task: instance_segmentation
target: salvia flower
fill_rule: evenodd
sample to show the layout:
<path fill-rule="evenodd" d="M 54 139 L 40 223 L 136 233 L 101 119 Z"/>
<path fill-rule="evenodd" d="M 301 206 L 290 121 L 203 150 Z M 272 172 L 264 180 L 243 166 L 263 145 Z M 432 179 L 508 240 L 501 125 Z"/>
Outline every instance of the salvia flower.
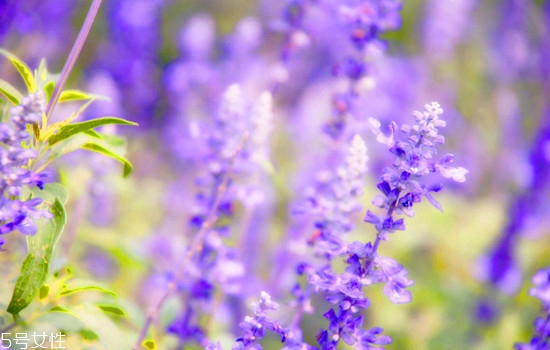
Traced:
<path fill-rule="evenodd" d="M 280 325 L 274 320 L 269 317 L 268 312 L 273 310 L 277 310 L 279 306 L 276 302 L 272 301 L 270 295 L 264 291 L 261 291 L 259 302 L 254 306 L 254 315 L 245 317 L 243 322 L 240 323 L 239 326 L 243 332 L 243 335 L 237 339 L 232 349 L 234 350 L 249 349 L 262 349 L 261 345 L 256 342 L 265 336 L 266 331 L 271 331 L 281 336 L 281 340 L 283 343 L 286 339 L 286 333 Z"/>
<path fill-rule="evenodd" d="M 201 316 L 211 308 L 216 285 L 220 287 L 224 294 L 237 300 L 246 293 L 243 289 L 243 278 L 247 269 L 237 248 L 229 247 L 224 240 L 231 234 L 230 226 L 235 214 L 234 203 L 241 200 L 246 206 L 246 194 L 251 192 L 243 189 L 238 180 L 252 173 L 255 163 L 268 161 L 268 143 L 272 120 L 272 99 L 270 94 L 266 92 L 260 95 L 256 103 L 251 106 L 245 101 L 240 85 L 233 84 L 226 89 L 218 112 L 214 116 L 204 138 L 208 145 L 209 151 L 203 159 L 205 165 L 202 175 L 197 178 L 198 192 L 195 197 L 195 202 L 191 209 L 191 217 L 189 225 L 195 236 L 188 247 L 188 255 L 192 257 L 185 267 L 185 277 L 177 281 L 187 301 L 181 316 L 169 326 L 169 332 L 174 333 L 184 342 L 195 342 L 203 346 L 208 344 L 207 332 L 200 323 Z M 255 331 L 258 319 L 246 319 L 244 324 L 250 329 L 249 335 L 260 335 Z M 275 304 L 270 302 L 268 297 L 262 295 L 259 309 L 273 308 Z M 236 315 L 239 310 L 233 310 Z"/>
<path fill-rule="evenodd" d="M 367 163 L 368 159 L 366 146 L 360 135 L 354 135 L 345 157 L 344 164 L 336 168 L 335 172 L 327 172 L 327 175 L 322 177 L 315 188 L 306 189 L 307 197 L 311 213 L 319 218 L 314 222 L 318 233 L 309 242 L 317 241 L 316 250 L 319 255 L 324 255 L 330 258 L 341 253 L 344 246 L 342 234 L 351 231 L 353 227 L 351 215 L 361 209 L 358 200 L 362 193 L 364 178 L 367 171 Z"/>
<path fill-rule="evenodd" d="M 0 235 L 7 234 L 12 231 L 18 230 L 24 234 L 33 235 L 37 232 L 37 227 L 33 219 L 39 219 L 40 217 L 51 218 L 52 214 L 46 211 L 36 208 L 43 202 L 39 197 L 25 200 L 21 199 L 23 189 L 37 187 L 42 190 L 46 174 L 34 172 L 29 169 L 29 163 L 39 155 L 32 147 L 32 141 L 27 127 L 41 121 L 42 115 L 45 108 L 45 98 L 43 93 L 37 92 L 22 99 L 21 104 L 10 109 L 11 123 L 5 122 L 0 123 L 0 141 L 2 145 L 0 149 L 0 190 L 1 194 L 0 201 Z M 0 236 L 0 249 L 4 243 L 4 239 Z"/>
<path fill-rule="evenodd" d="M 520 350 L 545 350 L 550 349 L 549 339 L 550 341 L 550 268 L 545 268 L 540 270 L 533 276 L 532 281 L 535 286 L 529 290 L 529 294 L 541 300 L 543 312 L 543 316 L 535 318 L 534 327 L 534 334 L 529 344 L 523 343 L 519 343 L 515 344 L 515 349 Z"/>
<path fill-rule="evenodd" d="M 381 282 L 381 278 L 374 282 L 367 280 L 368 271 L 365 267 L 365 261 L 372 250 L 371 246 L 356 242 L 349 244 L 345 241 L 345 235 L 353 229 L 352 214 L 361 208 L 358 200 L 362 192 L 368 162 L 367 149 L 361 137 L 355 134 L 347 153 L 342 162 L 343 164 L 332 172 L 327 171 L 326 181 L 319 184 L 316 190 L 310 190 L 309 200 L 313 208 L 313 212 L 319 217 L 315 223 L 319 233 L 309 243 L 314 244 L 318 255 L 325 258 L 325 264 L 317 268 L 307 264 L 300 264 L 298 270 L 307 276 L 308 285 L 317 293 L 323 293 L 327 301 L 334 306 L 323 314 L 329 325 L 317 333 L 317 342 L 321 349 L 335 349 L 340 341 L 350 345 L 366 348 L 391 343 L 391 338 L 384 336 L 376 337 L 383 331 L 379 329 L 367 331 L 363 329 L 363 313 L 371 303 L 364 295 L 362 289 L 364 285 Z M 332 261 L 337 256 L 346 257 L 347 266 L 344 273 L 333 272 Z M 301 308 L 300 312 L 310 312 L 311 306 L 306 293 L 295 293 Z M 403 282 L 389 278 L 385 281 L 397 285 L 407 285 L 407 281 Z M 305 348 L 299 339 L 295 349 Z M 288 334 L 297 333 L 294 326 Z"/>
<path fill-rule="evenodd" d="M 381 131 L 379 122 L 373 118 L 369 118 L 369 126 L 376 136 L 377 141 L 387 146 L 392 154 L 396 157 L 392 167 L 385 168 L 382 173 L 381 181 L 377 186 L 382 193 L 373 200 L 374 205 L 385 210 L 385 215 L 379 216 L 368 210 L 364 220 L 375 227 L 377 234 L 376 240 L 372 246 L 368 245 L 369 250 L 366 264 L 369 283 L 387 283 L 384 292 L 394 303 L 405 303 L 411 301 L 411 295 L 405 288 L 409 286 L 414 282 L 408 280 L 406 269 L 392 259 L 378 256 L 376 252 L 381 241 L 388 240 L 391 234 L 398 230 L 406 230 L 403 218 L 398 219 L 396 215 L 404 214 L 408 216 L 414 216 L 413 206 L 424 197 L 435 207 L 441 211 L 441 206 L 430 193 L 437 192 L 443 187 L 439 184 L 427 185 L 417 180 L 431 173 L 439 172 L 444 178 L 451 178 L 457 182 L 465 182 L 465 175 L 468 171 L 464 168 L 451 166 L 454 156 L 448 153 L 438 160 L 436 145 L 444 143 L 445 139 L 439 132 L 439 128 L 446 127 L 446 122 L 439 117 L 444 112 L 437 102 L 425 105 L 423 112 L 414 111 L 413 116 L 415 121 L 413 125 L 404 125 L 399 129 L 397 123 L 391 122 L 389 126 L 390 134 L 386 135 Z M 399 130 L 403 136 L 399 135 Z"/>

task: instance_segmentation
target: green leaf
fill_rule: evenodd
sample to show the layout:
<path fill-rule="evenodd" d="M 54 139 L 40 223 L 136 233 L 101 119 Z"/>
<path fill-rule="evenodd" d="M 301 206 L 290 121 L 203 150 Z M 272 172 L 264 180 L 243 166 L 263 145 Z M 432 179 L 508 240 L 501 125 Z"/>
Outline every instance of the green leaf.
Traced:
<path fill-rule="evenodd" d="M 60 306 L 55 306 L 53 307 L 48 311 L 53 312 L 58 312 L 71 313 L 68 310 Z"/>
<path fill-rule="evenodd" d="M 91 151 L 97 152 L 121 162 L 124 166 L 123 176 L 126 177 L 132 172 L 132 164 L 123 155 L 126 149 L 126 143 L 123 138 L 111 135 L 107 135 L 101 134 L 92 130 L 87 130 L 71 137 L 55 143 L 50 149 L 50 155 L 46 163 L 47 164 L 64 155 L 80 149 L 85 149 Z"/>
<path fill-rule="evenodd" d="M 82 122 L 74 123 L 62 126 L 57 133 L 51 136 L 48 140 L 49 144 L 52 145 L 60 141 L 68 138 L 76 134 L 93 129 L 100 126 L 109 124 L 130 125 L 135 126 L 139 124 L 132 122 L 120 118 L 112 117 L 102 117 L 104 118 L 99 118 Z"/>
<path fill-rule="evenodd" d="M 70 286 L 65 289 L 59 293 L 59 296 L 63 296 L 73 294 L 78 292 L 91 291 L 98 291 L 116 297 L 116 293 L 113 292 L 103 287 L 95 285 L 83 285 L 81 286 Z M 71 280 L 72 284 L 75 282 Z"/>
<path fill-rule="evenodd" d="M 4 56 L 10 60 L 10 61 L 15 67 L 21 76 L 25 83 L 28 89 L 29 93 L 31 93 L 37 90 L 37 85 L 32 73 L 31 69 L 21 60 L 17 57 L 8 51 L 0 48 L 0 54 Z"/>
<path fill-rule="evenodd" d="M 68 89 L 61 92 L 58 102 L 76 101 L 79 100 L 100 99 L 104 99 L 108 100 L 108 98 L 101 96 L 87 93 L 83 91 L 75 89 Z"/>
<path fill-rule="evenodd" d="M 99 339 L 98 335 L 94 332 L 90 330 L 84 329 L 83 328 L 80 332 L 82 339 L 90 341 L 95 341 Z"/>
<path fill-rule="evenodd" d="M 42 300 L 46 298 L 49 294 L 50 290 L 50 287 L 47 285 L 45 284 L 40 288 L 39 293 L 39 299 Z"/>
<path fill-rule="evenodd" d="M 54 247 L 58 240 L 66 223 L 66 217 L 65 210 L 62 203 L 56 198 L 51 206 L 51 210 L 54 217 L 50 220 L 42 218 L 38 224 L 38 231 L 36 235 L 28 237 L 28 247 L 29 253 L 23 263 L 20 274 L 17 279 L 12 297 L 9 305 L 7 311 L 14 315 L 27 307 L 38 293 L 46 279 L 50 262 Z"/>
<path fill-rule="evenodd" d="M 15 288 L 9 305 L 7 311 L 12 314 L 17 314 L 31 303 L 42 284 L 45 280 L 48 272 L 48 264 L 40 258 L 29 253 L 22 264 L 21 273 L 16 282 Z"/>
<path fill-rule="evenodd" d="M 103 312 L 113 314 L 119 316 L 124 316 L 126 315 L 123 309 L 119 307 L 114 305 L 98 304 L 97 305 Z"/>
<path fill-rule="evenodd" d="M 7 82 L 3 80 L 0 80 L 0 94 L 4 95 L 13 105 L 19 105 L 21 100 L 23 96 L 17 89 Z"/>
<path fill-rule="evenodd" d="M 42 198 L 45 202 L 49 203 L 53 203 L 57 197 L 62 204 L 64 204 L 68 201 L 68 192 L 66 188 L 62 184 L 58 183 L 49 183 L 45 184 L 42 190 L 36 187 L 34 187 L 31 191 L 33 198 L 37 197 Z"/>
<path fill-rule="evenodd" d="M 123 163 L 124 167 L 123 176 L 126 177 L 132 172 L 132 165 L 123 155 L 125 152 L 126 144 L 123 138 L 110 135 L 101 134 L 92 130 L 88 130 L 83 132 L 76 134 L 71 137 L 55 143 L 50 149 L 50 154 L 46 163 L 47 164 L 64 155 L 79 149 L 84 149 L 100 153 Z"/>
<path fill-rule="evenodd" d="M 51 81 L 47 83 L 46 83 L 44 87 L 44 90 L 46 95 L 47 101 L 48 99 L 48 102 L 51 97 L 55 88 L 55 82 Z"/>
<path fill-rule="evenodd" d="M 124 157 L 117 154 L 109 149 L 109 147 L 105 147 L 98 143 L 94 142 L 85 144 L 82 148 L 88 150 L 96 152 L 104 155 L 114 159 L 122 163 L 123 165 L 123 177 L 126 177 L 130 175 L 133 169 L 132 164 Z"/>

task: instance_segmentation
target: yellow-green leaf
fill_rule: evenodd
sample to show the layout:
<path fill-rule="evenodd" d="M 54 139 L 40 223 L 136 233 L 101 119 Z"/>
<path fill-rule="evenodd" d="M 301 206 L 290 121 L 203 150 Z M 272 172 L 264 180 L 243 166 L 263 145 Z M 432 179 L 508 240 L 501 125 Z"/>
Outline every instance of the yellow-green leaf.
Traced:
<path fill-rule="evenodd" d="M 61 92 L 58 102 L 74 101 L 79 100 L 84 100 L 102 98 L 106 99 L 105 97 L 101 97 L 96 95 L 89 94 L 83 91 L 74 89 L 69 89 Z"/>
<path fill-rule="evenodd" d="M 13 105 L 19 105 L 21 100 L 23 96 L 17 89 L 7 82 L 3 80 L 0 80 L 0 94 L 4 95 Z"/>
<path fill-rule="evenodd" d="M 30 94 L 31 93 L 37 91 L 37 85 L 32 72 L 30 68 L 21 60 L 16 56 L 8 51 L 0 48 L 0 54 L 8 58 L 17 70 L 21 76 L 25 83 Z"/>

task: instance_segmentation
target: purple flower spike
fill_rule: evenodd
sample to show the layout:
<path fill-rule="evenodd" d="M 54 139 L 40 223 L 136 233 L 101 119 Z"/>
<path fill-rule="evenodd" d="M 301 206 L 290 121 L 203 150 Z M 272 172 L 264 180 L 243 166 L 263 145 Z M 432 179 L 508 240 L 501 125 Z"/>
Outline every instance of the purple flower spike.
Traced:
<path fill-rule="evenodd" d="M 276 310 L 280 307 L 276 302 L 272 301 L 270 295 L 263 290 L 261 293 L 259 302 L 254 306 L 254 316 L 246 316 L 239 326 L 243 332 L 243 336 L 238 338 L 232 348 L 233 350 L 238 349 L 262 349 L 261 345 L 256 342 L 264 337 L 267 330 L 279 334 L 281 337 L 281 342 L 286 342 L 286 333 L 279 324 L 268 316 L 268 311 Z"/>
<path fill-rule="evenodd" d="M 40 122 L 46 105 L 44 93 L 38 92 L 22 99 L 21 104 L 11 108 L 11 124 L 4 122 L 0 124 L 0 178 L 0 235 L 6 234 L 12 231 L 17 230 L 26 235 L 34 235 L 37 231 L 37 225 L 34 220 L 41 218 L 53 218 L 52 214 L 44 210 L 36 209 L 43 201 L 39 198 L 33 198 L 23 202 L 20 197 L 24 188 L 30 189 L 34 187 L 43 188 L 44 182 L 47 177 L 46 173 L 37 173 L 28 169 L 30 162 L 38 156 L 35 150 L 28 148 L 28 141 L 30 137 L 28 126 Z M 0 238 L 0 251 L 5 242 L 5 238 Z"/>
<path fill-rule="evenodd" d="M 389 239 L 390 233 L 405 229 L 404 219 L 395 217 L 403 213 L 410 217 L 414 216 L 413 206 L 424 197 L 436 208 L 442 212 L 441 206 L 430 193 L 441 191 L 442 185 L 438 184 L 427 185 L 419 181 L 420 178 L 431 173 L 439 172 L 443 177 L 450 178 L 458 182 L 465 182 L 465 175 L 468 171 L 461 167 L 454 167 L 450 165 L 454 159 L 453 154 L 446 154 L 440 160 L 436 159 L 437 151 L 436 146 L 444 143 L 445 138 L 439 134 L 439 129 L 446 126 L 446 122 L 440 118 L 443 111 L 438 103 L 425 104 L 423 113 L 418 111 L 413 112 L 414 124 L 399 127 L 394 121 L 389 124 L 390 135 L 385 135 L 381 130 L 380 122 L 373 118 L 369 118 L 369 127 L 376 136 L 377 141 L 385 145 L 396 158 L 392 168 L 388 167 L 383 170 L 380 183 L 376 186 L 383 193 L 374 198 L 373 205 L 386 210 L 385 215 L 377 215 L 368 209 L 364 221 L 373 225 L 377 233 L 376 239 L 365 263 L 366 276 L 365 280 L 367 284 L 380 283 L 385 283 L 384 294 L 388 296 L 393 303 L 409 303 L 412 298 L 411 293 L 405 289 L 415 283 L 407 278 L 408 273 L 405 268 L 392 259 L 383 257 L 377 255 L 377 250 L 381 242 Z M 361 271 L 356 266 L 353 271 Z M 355 263 L 351 266 L 358 265 L 352 260 L 348 260 Z"/>

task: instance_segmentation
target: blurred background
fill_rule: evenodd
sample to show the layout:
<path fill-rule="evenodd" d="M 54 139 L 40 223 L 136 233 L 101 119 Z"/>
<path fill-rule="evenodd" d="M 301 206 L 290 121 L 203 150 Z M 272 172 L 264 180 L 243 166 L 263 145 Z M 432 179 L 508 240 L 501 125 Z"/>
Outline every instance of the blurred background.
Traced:
<path fill-rule="evenodd" d="M 274 95 L 274 127 L 270 143 L 272 171 L 260 176 L 254 189 L 264 196 L 257 202 L 237 201 L 228 225 L 232 231 L 253 230 L 255 238 L 245 247 L 239 247 L 238 234 L 227 239 L 228 244 L 249 255 L 246 276 L 250 289 L 245 299 L 248 306 L 262 289 L 274 289 L 273 296 L 282 306 L 289 298 L 291 267 L 283 266 L 281 255 L 299 237 L 306 241 L 313 231 L 310 218 L 293 215 L 292 207 L 305 197 L 304 188 L 323 170 L 334 168 L 343 144 L 356 132 L 366 140 L 370 159 L 368 178 L 351 240 L 373 241 L 375 233 L 361 219 L 372 201 L 381 169 L 392 163 L 392 155 L 377 142 L 365 123 L 369 116 L 387 122 L 411 123 L 412 112 L 435 100 L 442 105 L 447 126 L 440 132 L 447 138 L 440 154 L 454 153 L 456 164 L 469 170 L 466 183 L 448 183 L 436 196 L 445 210 L 442 214 L 424 202 L 418 206 L 415 217 L 406 219 L 407 231 L 397 233 L 381 246 L 381 254 L 395 258 L 409 270 L 413 303 L 392 305 L 377 285 L 365 289 L 372 303 L 366 316 L 366 325 L 383 327 L 394 343 L 388 349 L 507 349 L 518 341 L 529 342 L 533 321 L 540 311 L 540 302 L 528 294 L 534 272 L 550 264 L 549 190 L 550 136 L 550 2 L 531 0 L 404 0 L 399 18 L 385 17 L 375 43 L 366 50 L 350 39 L 350 27 L 332 11 L 337 1 L 105 0 L 67 86 L 109 96 L 111 102 L 97 101 L 85 112 L 87 118 L 112 115 L 138 122 L 140 127 L 103 130 L 128 137 L 128 157 L 136 167 L 129 179 L 122 179 L 119 164 L 89 153 L 66 157 L 54 171 L 69 189 L 68 226 L 58 246 L 56 267 L 71 265 L 76 276 L 96 280 L 117 293 L 129 317 L 115 320 L 124 336 L 134 340 L 147 309 L 162 292 L 173 264 L 184 251 L 198 191 L 196 178 L 204 172 L 205 130 L 220 107 L 222 93 L 229 84 L 239 83 L 250 104 L 266 89 Z M 51 72 L 60 72 L 91 2 L 76 0 L 0 0 L 0 46 L 16 54 L 35 69 L 44 56 Z M 2 280 L 12 282 L 26 253 L 23 235 L 7 235 L 9 250 L 0 255 Z M 234 327 L 220 308 L 208 322 L 209 338 L 230 347 Z M 177 336 L 160 332 L 175 318 L 177 306 L 166 306 L 158 329 L 159 349 L 177 346 Z M 304 339 L 315 345 L 315 334 L 327 322 L 317 314 L 303 319 Z M 0 77 L 16 86 L 23 86 L 10 64 L 3 58 L 0 62 Z M 0 306 L 5 310 L 12 284 L 0 287 Z M 69 114 L 73 106 L 59 105 L 55 112 L 60 118 Z M 267 338 L 264 348 L 279 349 L 278 338 Z M 348 64 L 359 52 L 364 60 L 358 68 Z M 341 102 L 349 113 L 342 119 Z M 280 319 L 289 318 L 283 306 Z"/>

